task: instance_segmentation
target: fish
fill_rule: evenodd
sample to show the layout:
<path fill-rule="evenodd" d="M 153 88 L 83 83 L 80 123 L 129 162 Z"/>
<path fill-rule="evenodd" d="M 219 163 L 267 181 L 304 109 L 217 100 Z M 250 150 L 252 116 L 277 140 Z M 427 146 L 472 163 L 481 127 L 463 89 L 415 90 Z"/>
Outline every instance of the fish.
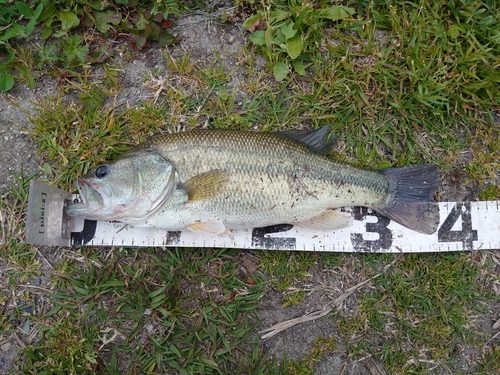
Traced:
<path fill-rule="evenodd" d="M 220 235 L 234 229 L 254 228 L 280 224 L 289 224 L 321 231 L 330 231 L 349 226 L 352 222 L 352 216 L 336 209 L 342 207 L 362 206 L 370 208 L 392 220 L 419 233 L 432 234 L 437 230 L 440 218 L 438 205 L 433 198 L 440 185 L 440 170 L 436 164 L 425 164 L 378 170 L 369 170 L 334 161 L 328 155 L 336 144 L 329 125 L 319 129 L 278 132 L 264 132 L 215 129 L 211 130 L 192 130 L 153 137 L 108 163 L 100 165 L 77 180 L 77 187 L 82 200 L 65 206 L 66 215 L 88 219 L 116 221 L 140 227 L 151 227 L 174 231 L 188 230 L 209 235 Z"/>

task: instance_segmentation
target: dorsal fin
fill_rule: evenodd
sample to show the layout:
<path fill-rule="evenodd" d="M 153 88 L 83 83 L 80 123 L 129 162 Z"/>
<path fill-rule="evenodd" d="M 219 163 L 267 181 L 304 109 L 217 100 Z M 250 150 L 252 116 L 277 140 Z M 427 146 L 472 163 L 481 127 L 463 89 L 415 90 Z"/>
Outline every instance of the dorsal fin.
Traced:
<path fill-rule="evenodd" d="M 331 127 L 327 125 L 319 129 L 307 130 L 294 130 L 278 132 L 276 134 L 284 137 L 289 138 L 302 143 L 306 145 L 311 151 L 318 153 L 322 155 L 327 155 L 333 148 L 336 144 L 337 137 L 334 134 L 330 135 L 331 131 Z"/>

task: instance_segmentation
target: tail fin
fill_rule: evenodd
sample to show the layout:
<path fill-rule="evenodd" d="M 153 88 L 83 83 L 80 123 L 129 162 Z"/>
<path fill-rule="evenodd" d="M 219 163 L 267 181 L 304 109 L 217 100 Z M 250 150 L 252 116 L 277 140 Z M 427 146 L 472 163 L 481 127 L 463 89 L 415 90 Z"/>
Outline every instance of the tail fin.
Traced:
<path fill-rule="evenodd" d="M 434 196 L 440 184 L 440 171 L 438 166 L 431 164 L 420 165 L 398 168 L 387 169 L 382 172 L 388 177 L 389 183 L 389 197 L 384 207 L 376 209 L 377 211 L 391 219 L 415 231 L 426 234 L 432 234 L 437 230 L 440 220 L 439 206 L 434 200 Z"/>

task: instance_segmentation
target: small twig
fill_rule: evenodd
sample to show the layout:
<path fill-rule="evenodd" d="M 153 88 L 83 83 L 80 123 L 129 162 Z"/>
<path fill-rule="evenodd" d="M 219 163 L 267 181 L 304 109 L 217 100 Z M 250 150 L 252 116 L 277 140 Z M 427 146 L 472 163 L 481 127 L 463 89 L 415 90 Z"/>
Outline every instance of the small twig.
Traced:
<path fill-rule="evenodd" d="M 16 340 L 18 345 L 21 349 L 25 349 L 26 347 L 26 346 L 22 340 L 17 336 L 16 332 L 13 332 L 12 335 L 12 337 Z"/>
<path fill-rule="evenodd" d="M 102 345 L 99 347 L 98 351 L 101 351 L 107 344 L 115 342 L 117 338 L 125 339 L 124 335 L 114 328 L 106 328 L 103 332 L 103 336 L 98 336 L 98 338 L 102 341 Z M 112 336 L 108 339 L 105 334 L 112 332 L 113 332 Z"/>
<path fill-rule="evenodd" d="M 370 278 L 365 280 L 346 290 L 343 294 L 338 297 L 330 304 L 326 306 L 322 309 L 305 315 L 301 317 L 285 321 L 274 325 L 270 327 L 259 332 L 260 333 L 266 333 L 260 337 L 264 339 L 270 338 L 278 333 L 294 326 L 301 323 L 318 319 L 325 316 L 332 311 L 335 307 L 339 307 L 345 299 L 346 299 L 361 287 L 377 278 L 382 275 L 382 272 Z M 397 258 L 389 264 L 384 268 L 384 272 L 396 262 Z"/>
<path fill-rule="evenodd" d="M 24 287 L 28 288 L 37 289 L 41 291 L 49 293 L 53 293 L 54 292 L 50 290 L 42 287 L 33 285 L 25 284 L 19 284 L 18 287 Z"/>
<path fill-rule="evenodd" d="M 378 274 L 370 278 L 365 280 L 346 290 L 347 291 L 338 297 L 330 304 L 326 306 L 321 310 L 311 313 L 305 315 L 301 317 L 285 321 L 274 325 L 270 327 L 259 332 L 259 333 L 263 333 L 268 332 L 262 336 L 262 339 L 266 339 L 271 337 L 282 331 L 301 323 L 318 319 L 326 315 L 332 311 L 334 307 L 338 306 L 358 289 L 369 282 L 380 276 L 382 274 Z"/>
<path fill-rule="evenodd" d="M 51 269 L 54 269 L 54 267 L 48 260 L 40 251 L 37 247 L 36 250 L 36 251 L 38 255 L 42 258 Z"/>
<path fill-rule="evenodd" d="M 487 345 L 500 335 L 500 331 L 498 332 L 489 339 L 484 345 L 485 346 Z"/>

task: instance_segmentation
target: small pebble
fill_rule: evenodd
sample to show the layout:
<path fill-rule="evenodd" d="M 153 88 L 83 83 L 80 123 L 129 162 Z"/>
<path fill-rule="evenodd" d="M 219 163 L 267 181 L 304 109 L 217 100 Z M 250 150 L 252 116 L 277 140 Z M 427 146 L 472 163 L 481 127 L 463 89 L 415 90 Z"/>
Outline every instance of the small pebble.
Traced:
<path fill-rule="evenodd" d="M 41 284 L 41 278 L 36 278 L 34 281 L 34 285 L 36 286 L 40 286 Z"/>
<path fill-rule="evenodd" d="M 11 345 L 8 341 L 7 343 L 4 343 L 0 348 L 2 352 L 5 352 L 11 349 Z"/>
<path fill-rule="evenodd" d="M 23 332 L 27 334 L 28 333 L 29 333 L 31 326 L 31 324 L 29 320 L 27 320 L 23 326 L 22 329 Z"/>
<path fill-rule="evenodd" d="M 22 309 L 24 310 L 21 310 L 25 313 L 30 314 L 28 315 L 33 315 L 33 308 L 32 306 L 28 306 Z"/>

